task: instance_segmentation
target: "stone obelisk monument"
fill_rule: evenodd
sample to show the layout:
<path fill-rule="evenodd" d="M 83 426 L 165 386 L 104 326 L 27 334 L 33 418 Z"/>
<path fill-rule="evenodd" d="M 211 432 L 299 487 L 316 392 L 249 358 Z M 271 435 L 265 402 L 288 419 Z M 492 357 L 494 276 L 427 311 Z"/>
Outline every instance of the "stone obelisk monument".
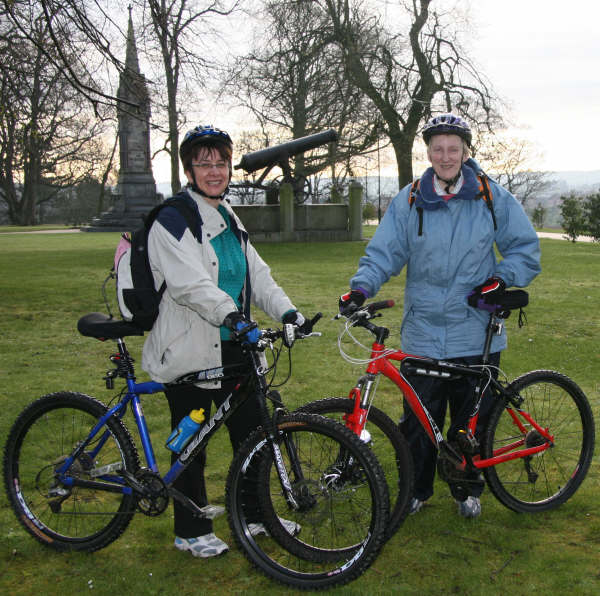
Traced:
<path fill-rule="evenodd" d="M 129 231 L 140 227 L 144 217 L 162 198 L 157 194 L 155 181 L 153 176 L 150 155 L 150 102 L 146 81 L 140 70 L 131 14 L 131 7 L 129 7 L 129 17 L 125 67 L 121 74 L 118 92 L 118 130 L 120 165 L 117 193 L 112 196 L 112 207 L 99 217 L 93 219 L 88 231 Z"/>

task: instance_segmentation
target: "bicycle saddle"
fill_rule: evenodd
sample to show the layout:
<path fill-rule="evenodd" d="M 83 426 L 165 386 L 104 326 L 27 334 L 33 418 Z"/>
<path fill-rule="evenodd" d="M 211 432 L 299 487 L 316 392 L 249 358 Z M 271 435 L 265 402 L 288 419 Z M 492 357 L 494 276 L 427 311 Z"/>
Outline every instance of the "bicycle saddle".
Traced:
<path fill-rule="evenodd" d="M 128 336 L 138 335 L 140 336 L 144 334 L 143 330 L 133 323 L 127 321 L 114 319 L 103 313 L 96 312 L 85 315 L 79 319 L 77 326 L 78 332 L 84 336 L 96 338 L 102 341 L 109 339 L 116 339 Z"/>

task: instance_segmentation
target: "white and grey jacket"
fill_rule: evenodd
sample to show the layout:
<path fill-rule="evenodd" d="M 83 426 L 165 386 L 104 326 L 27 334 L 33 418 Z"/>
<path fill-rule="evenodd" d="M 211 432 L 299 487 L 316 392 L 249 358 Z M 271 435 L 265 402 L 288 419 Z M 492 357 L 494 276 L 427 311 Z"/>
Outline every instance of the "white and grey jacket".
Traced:
<path fill-rule="evenodd" d="M 161 300 L 159 315 L 143 346 L 142 367 L 157 382 L 170 382 L 187 373 L 221 366 L 221 349 L 220 328 L 226 315 L 238 309 L 233 299 L 218 287 L 219 262 L 210 240 L 226 230 L 226 225 L 220 213 L 199 195 L 190 190 L 181 193 L 194 203 L 199 213 L 198 225 L 194 231 L 188 228 L 182 215 L 174 208 L 169 207 L 162 209 L 149 234 L 148 251 L 156 289 L 166 282 L 166 289 Z M 238 238 L 246 259 L 247 271 L 243 292 L 243 312 L 250 319 L 250 303 L 254 304 L 276 321 L 280 321 L 285 313 L 295 308 L 289 298 L 273 279 L 269 268 L 248 240 L 248 235 L 241 222 L 227 203 L 223 202 L 230 215 L 232 229 Z"/>

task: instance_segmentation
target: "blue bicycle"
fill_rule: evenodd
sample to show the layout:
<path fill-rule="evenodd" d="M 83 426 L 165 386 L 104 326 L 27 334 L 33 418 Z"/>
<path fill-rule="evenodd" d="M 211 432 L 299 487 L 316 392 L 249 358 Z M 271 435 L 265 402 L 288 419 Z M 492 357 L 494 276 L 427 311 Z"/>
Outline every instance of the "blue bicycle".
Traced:
<path fill-rule="evenodd" d="M 118 351 L 109 357 L 114 366 L 103 378 L 110 389 L 118 377 L 126 381 L 115 405 L 108 407 L 93 397 L 73 392 L 52 393 L 35 400 L 17 418 L 9 434 L 4 453 L 4 479 L 9 501 L 23 527 L 38 541 L 57 550 L 96 551 L 120 537 L 136 512 L 152 517 L 163 513 L 173 497 L 199 516 L 212 517 L 223 512 L 212 506 L 201 507 L 173 488 L 173 482 L 245 399 L 254 399 L 263 424 L 253 432 L 235 454 L 226 480 L 226 506 L 231 533 L 249 561 L 270 577 L 292 586 L 305 589 L 317 589 L 347 583 L 362 574 L 375 558 L 383 543 L 389 512 L 389 498 L 384 474 L 370 448 L 353 433 L 334 421 L 312 414 L 287 413 L 278 392 L 271 389 L 263 351 L 271 348 L 275 367 L 283 346 L 290 348 L 299 337 L 296 329 L 286 324 L 282 330 L 262 330 L 258 343 L 250 345 L 240 336 L 248 360 L 240 365 L 202 371 L 177 379 L 177 384 L 235 377 L 241 382 L 210 420 L 198 429 L 167 473 L 161 477 L 142 408 L 140 396 L 164 391 L 164 385 L 154 382 L 137 383 L 133 363 L 123 338 L 142 334 L 136 326 L 95 312 L 81 318 L 77 327 L 84 336 L 115 341 Z M 256 537 L 248 530 L 252 520 L 245 501 L 250 478 L 254 478 L 260 513 L 268 535 Z M 133 439 L 123 419 L 130 406 L 146 463 L 142 465 Z M 293 537 L 280 522 L 280 517 L 295 521 L 301 532 Z"/>

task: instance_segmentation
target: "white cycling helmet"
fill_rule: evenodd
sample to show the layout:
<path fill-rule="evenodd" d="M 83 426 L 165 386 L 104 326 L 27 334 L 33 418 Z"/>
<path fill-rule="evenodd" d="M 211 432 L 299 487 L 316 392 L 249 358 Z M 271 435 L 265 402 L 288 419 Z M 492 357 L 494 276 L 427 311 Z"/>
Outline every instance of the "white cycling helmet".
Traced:
<path fill-rule="evenodd" d="M 425 142 L 428 145 L 432 137 L 439 134 L 455 134 L 464 139 L 468 146 L 471 147 L 472 134 L 468 123 L 460 117 L 451 113 L 447 113 L 431 118 L 423 128 L 422 135 Z"/>

